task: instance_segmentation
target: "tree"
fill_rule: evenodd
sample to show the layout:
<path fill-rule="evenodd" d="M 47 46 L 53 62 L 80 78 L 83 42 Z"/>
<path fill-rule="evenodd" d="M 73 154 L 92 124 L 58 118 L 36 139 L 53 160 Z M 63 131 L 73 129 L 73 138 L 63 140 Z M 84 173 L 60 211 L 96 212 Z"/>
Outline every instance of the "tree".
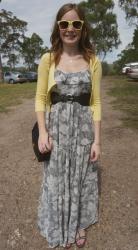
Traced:
<path fill-rule="evenodd" d="M 21 20 L 14 16 L 12 12 L 2 9 L 0 13 L 0 25 L 1 29 L 0 44 L 0 81 L 2 81 L 2 65 L 1 56 L 2 56 L 6 57 L 9 61 L 10 63 L 12 59 L 12 63 L 11 66 L 14 66 L 14 62 L 18 61 L 17 60 L 17 51 L 19 51 L 21 40 L 23 39 L 25 31 L 26 31 L 27 22 Z M 13 59 L 14 57 L 14 61 Z"/>
<path fill-rule="evenodd" d="M 126 19 L 128 20 L 130 25 L 136 25 L 137 27 L 138 23 L 138 0 L 119 0 L 119 4 L 121 8 L 125 11 L 126 15 Z"/>
<path fill-rule="evenodd" d="M 110 74 L 109 73 L 109 64 L 105 61 L 103 62 L 102 63 L 102 72 L 103 76 Z"/>
<path fill-rule="evenodd" d="M 114 63 L 114 65 L 117 71 L 119 71 L 122 67 L 124 64 L 132 62 L 137 62 L 138 60 L 138 26 L 134 31 L 132 43 L 129 44 L 126 48 L 127 49 L 122 50 L 120 54 L 118 55 L 119 59 Z"/>
<path fill-rule="evenodd" d="M 27 66 L 29 70 L 35 70 L 36 61 L 39 59 L 44 52 L 45 50 L 46 52 L 48 48 L 46 46 L 45 48 L 41 45 L 43 45 L 43 41 L 40 37 L 40 36 L 35 33 L 33 33 L 31 37 L 24 37 L 24 39 L 21 45 L 21 49 L 20 52 L 24 61 Z"/>
<path fill-rule="evenodd" d="M 117 29 L 118 27 L 116 19 L 116 15 L 112 12 L 114 5 L 113 1 L 111 0 L 98 0 L 100 1 L 94 0 L 89 0 L 86 2 L 81 2 L 80 5 L 84 9 L 86 13 L 87 19 L 89 21 L 91 29 L 91 38 L 94 43 L 96 46 L 97 53 L 101 54 L 104 60 L 104 56 L 105 57 L 107 52 L 112 52 L 113 47 L 117 48 L 120 43 L 119 34 Z"/>
<path fill-rule="evenodd" d="M 134 30 L 133 41 L 132 42 L 132 46 L 133 46 L 135 50 L 137 50 L 136 54 L 137 53 L 138 56 L 138 26 L 137 29 Z"/>
<path fill-rule="evenodd" d="M 119 0 L 119 4 L 121 8 L 125 11 L 126 15 L 126 19 L 129 23 L 129 25 L 135 25 L 136 27 L 134 31 L 132 43 L 128 44 L 128 46 L 123 50 L 121 52 L 118 56 L 120 58 L 115 62 L 114 63 L 114 70 L 115 68 L 116 72 L 119 72 L 123 65 L 127 63 L 138 61 L 138 0 Z"/>
<path fill-rule="evenodd" d="M 11 71 L 13 68 L 15 68 L 15 66 L 19 61 L 19 56 L 14 54 L 10 54 L 7 62 L 7 65 L 9 65 Z"/>

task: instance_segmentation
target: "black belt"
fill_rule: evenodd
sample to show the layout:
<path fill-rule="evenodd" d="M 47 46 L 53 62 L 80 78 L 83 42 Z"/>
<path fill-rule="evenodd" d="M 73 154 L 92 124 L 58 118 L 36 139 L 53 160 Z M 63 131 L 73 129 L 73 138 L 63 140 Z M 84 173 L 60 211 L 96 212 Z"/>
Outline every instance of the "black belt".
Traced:
<path fill-rule="evenodd" d="M 55 92 L 52 92 L 51 95 L 51 103 L 54 104 L 58 103 L 59 102 L 66 102 L 70 101 L 73 102 L 77 102 L 84 106 L 89 106 L 90 100 L 90 98 L 91 94 L 89 93 L 85 93 L 78 96 L 74 96 L 69 94 L 70 95 L 62 95 Z"/>

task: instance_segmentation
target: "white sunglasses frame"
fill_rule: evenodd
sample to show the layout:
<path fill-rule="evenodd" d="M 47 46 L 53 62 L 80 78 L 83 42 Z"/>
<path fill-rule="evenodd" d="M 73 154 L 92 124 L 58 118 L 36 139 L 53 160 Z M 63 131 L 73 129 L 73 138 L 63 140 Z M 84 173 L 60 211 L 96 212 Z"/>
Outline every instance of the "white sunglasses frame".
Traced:
<path fill-rule="evenodd" d="M 65 30 L 69 28 L 69 26 L 71 26 L 76 30 L 81 30 L 83 26 L 84 22 L 83 20 L 59 20 L 61 21 L 57 21 L 58 25 L 60 30 Z M 72 23 L 76 21 L 80 21 L 82 25 L 80 29 L 76 29 L 73 25 Z M 60 26 L 60 22 L 61 22 L 64 21 L 68 22 L 68 27 L 64 29 L 61 29 Z"/>

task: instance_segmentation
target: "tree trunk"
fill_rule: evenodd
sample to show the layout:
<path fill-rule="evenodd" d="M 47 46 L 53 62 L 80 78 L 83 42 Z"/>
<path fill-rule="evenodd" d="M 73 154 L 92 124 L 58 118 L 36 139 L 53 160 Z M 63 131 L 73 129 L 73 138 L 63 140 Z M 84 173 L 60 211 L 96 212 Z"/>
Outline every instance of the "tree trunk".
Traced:
<path fill-rule="evenodd" d="M 3 83 L 3 71 L 2 66 L 1 53 L 0 55 L 0 83 Z"/>

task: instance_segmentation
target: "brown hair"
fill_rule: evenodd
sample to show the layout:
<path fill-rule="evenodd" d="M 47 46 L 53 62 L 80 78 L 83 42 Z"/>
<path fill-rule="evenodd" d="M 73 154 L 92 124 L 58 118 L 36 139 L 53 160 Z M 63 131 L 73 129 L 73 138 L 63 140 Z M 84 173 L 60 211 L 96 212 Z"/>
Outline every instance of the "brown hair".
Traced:
<path fill-rule="evenodd" d="M 57 22 L 57 21 L 61 20 L 61 19 L 63 15 L 71 10 L 75 10 L 81 20 L 85 21 L 84 22 L 81 33 L 81 37 L 79 43 L 79 48 L 81 52 L 83 55 L 84 59 L 88 62 L 90 61 L 90 57 L 94 56 L 95 55 L 94 46 L 91 44 L 90 39 L 90 29 L 85 17 L 85 15 L 83 11 L 80 7 L 80 6 L 76 4 L 69 3 L 64 5 L 63 5 L 59 10 L 57 14 L 53 29 L 50 39 L 52 45 L 51 49 L 51 53 L 52 51 L 54 55 L 54 60 L 56 65 L 57 65 L 60 59 L 61 54 L 63 49 L 62 42 L 60 38 L 59 32 L 59 28 Z"/>

